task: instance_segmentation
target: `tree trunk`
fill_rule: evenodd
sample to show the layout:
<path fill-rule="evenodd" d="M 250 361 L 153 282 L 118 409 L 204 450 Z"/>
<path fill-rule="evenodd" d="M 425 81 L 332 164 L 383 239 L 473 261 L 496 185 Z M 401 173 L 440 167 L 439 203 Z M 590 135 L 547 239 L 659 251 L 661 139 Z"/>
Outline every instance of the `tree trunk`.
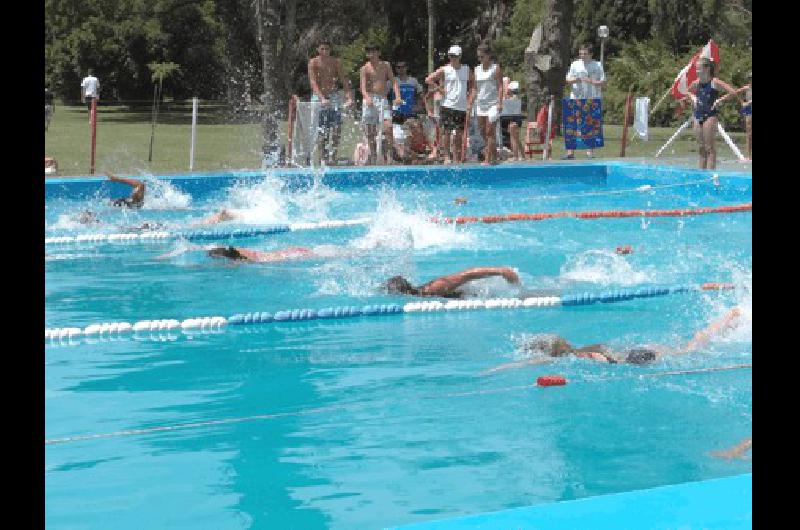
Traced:
<path fill-rule="evenodd" d="M 277 46 L 280 29 L 280 15 L 279 0 L 258 0 L 255 4 L 257 12 L 257 19 L 259 26 L 258 34 L 261 47 L 262 69 L 262 75 L 264 84 L 262 124 L 262 133 L 263 141 L 262 148 L 264 160 L 267 165 L 276 165 L 279 161 L 280 144 L 278 132 L 278 120 L 279 110 L 277 78 L 275 74 L 276 61 L 278 57 Z"/>
<path fill-rule="evenodd" d="M 574 10 L 574 0 L 545 0 L 543 23 L 534 30 L 530 44 L 525 53 L 525 62 L 527 73 L 528 109 L 528 121 L 535 120 L 539 108 L 548 101 L 551 95 L 555 96 L 553 122 L 557 124 L 561 123 L 561 106 L 560 102 L 564 92 L 566 74 L 569 68 L 571 51 L 571 29 Z"/>
<path fill-rule="evenodd" d="M 435 23 L 435 0 L 427 0 L 428 29 L 427 42 L 427 73 L 433 72 L 434 68 L 434 45 Z"/>

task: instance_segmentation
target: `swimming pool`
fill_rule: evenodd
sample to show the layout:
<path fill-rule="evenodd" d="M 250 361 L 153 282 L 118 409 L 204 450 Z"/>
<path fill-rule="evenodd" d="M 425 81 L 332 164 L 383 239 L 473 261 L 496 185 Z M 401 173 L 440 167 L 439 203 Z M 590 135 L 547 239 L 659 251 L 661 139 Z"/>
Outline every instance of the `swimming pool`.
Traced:
<path fill-rule="evenodd" d="M 223 230 L 336 220 L 363 220 L 363 224 L 226 239 L 224 243 L 265 250 L 294 246 L 333 248 L 331 258 L 270 264 L 230 264 L 192 251 L 161 260 L 157 256 L 188 248 L 183 239 L 47 244 L 45 270 L 45 326 L 83 328 L 94 323 L 199 317 L 294 309 L 405 303 L 410 300 L 378 292 L 382 280 L 399 273 L 418 283 L 472 266 L 505 265 L 517 268 L 527 289 L 568 294 L 721 281 L 734 283 L 737 289 L 721 292 L 690 292 L 604 304 L 405 314 L 225 327 L 215 332 L 168 331 L 45 342 L 46 517 L 48 526 L 220 528 L 376 528 L 734 475 L 751 471 L 751 461 L 711 459 L 707 452 L 731 446 L 751 433 L 752 390 L 750 369 L 700 370 L 751 364 L 752 341 L 749 323 L 696 353 L 647 366 L 603 365 L 579 359 L 480 376 L 483 370 L 525 357 L 516 345 L 531 333 L 556 332 L 577 345 L 604 342 L 620 348 L 641 343 L 680 344 L 734 304 L 751 315 L 752 216 L 749 212 L 685 217 L 565 218 L 501 223 L 437 224 L 431 218 L 542 212 L 718 207 L 752 202 L 752 175 L 720 172 L 717 187 L 710 172 L 610 162 L 461 168 L 335 169 L 316 174 L 291 171 L 167 176 L 152 183 L 142 211 L 114 211 L 104 203 L 126 190 L 88 177 L 46 183 L 46 238 L 126 232 L 145 221 L 162 223 L 160 230 L 177 233 L 223 206 L 236 211 L 240 220 L 213 228 Z M 483 280 L 470 293 L 480 299 L 519 295 L 501 281 Z M 536 388 L 535 379 L 544 374 L 563 374 L 570 383 L 559 388 Z M 85 209 L 96 211 L 101 222 L 87 227 L 74 220 Z M 619 245 L 632 245 L 631 255 L 615 254 Z"/>

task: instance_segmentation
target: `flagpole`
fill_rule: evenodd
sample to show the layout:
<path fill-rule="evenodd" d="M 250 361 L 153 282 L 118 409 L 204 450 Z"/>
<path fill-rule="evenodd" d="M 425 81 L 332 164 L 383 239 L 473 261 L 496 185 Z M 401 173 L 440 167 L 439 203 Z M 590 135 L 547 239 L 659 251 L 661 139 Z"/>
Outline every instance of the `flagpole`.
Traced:
<path fill-rule="evenodd" d="M 651 116 L 664 100 L 668 97 L 671 92 L 672 88 L 672 86 L 670 86 L 670 87 L 660 100 L 657 103 L 650 111 L 650 113 L 649 113 Z"/>

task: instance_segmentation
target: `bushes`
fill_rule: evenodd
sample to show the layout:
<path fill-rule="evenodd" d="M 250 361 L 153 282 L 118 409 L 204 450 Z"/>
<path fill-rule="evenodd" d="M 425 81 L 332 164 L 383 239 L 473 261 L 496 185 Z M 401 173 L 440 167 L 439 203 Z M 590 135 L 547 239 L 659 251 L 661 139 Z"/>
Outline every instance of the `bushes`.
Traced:
<path fill-rule="evenodd" d="M 603 102 L 605 123 L 622 124 L 624 113 L 624 103 L 628 92 L 632 87 L 634 97 L 650 96 L 652 109 L 671 86 L 678 73 L 705 43 L 694 46 L 688 54 L 677 55 L 672 53 L 667 46 L 657 39 L 626 44 L 616 56 L 606 61 L 606 75 L 608 82 L 604 91 Z M 746 83 L 746 77 L 752 66 L 751 50 L 740 47 L 720 45 L 721 68 L 718 77 L 737 88 Z M 676 101 L 669 95 L 650 119 L 650 126 L 676 126 L 688 117 L 688 109 L 683 115 L 675 116 Z M 722 106 L 720 113 L 720 120 L 729 130 L 741 130 L 743 126 L 737 101 L 729 101 Z"/>

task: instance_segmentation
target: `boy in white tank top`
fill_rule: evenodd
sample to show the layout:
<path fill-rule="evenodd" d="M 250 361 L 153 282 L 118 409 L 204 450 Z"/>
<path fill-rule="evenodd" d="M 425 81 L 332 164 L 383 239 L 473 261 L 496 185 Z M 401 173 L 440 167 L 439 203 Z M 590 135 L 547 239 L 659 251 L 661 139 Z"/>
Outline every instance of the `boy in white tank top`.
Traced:
<path fill-rule="evenodd" d="M 499 116 L 503 109 L 503 78 L 500 66 L 491 62 L 491 51 L 487 45 L 483 44 L 477 47 L 477 54 L 480 64 L 475 67 L 475 89 L 477 93 L 477 112 L 478 126 L 485 145 L 483 165 L 493 164 L 497 163 L 496 127 Z"/>
<path fill-rule="evenodd" d="M 462 51 L 460 46 L 452 45 L 448 52 L 450 63 L 438 69 L 427 77 L 425 83 L 432 86 L 438 82 L 444 85 L 445 93 L 441 108 L 441 127 L 443 135 L 442 142 L 446 164 L 452 163 L 453 157 L 459 164 L 463 159 L 462 142 L 467 113 L 467 109 L 471 108 L 475 95 L 474 91 L 475 79 L 472 69 L 460 63 Z M 455 131 L 454 152 L 452 156 L 450 150 L 450 134 Z"/>

